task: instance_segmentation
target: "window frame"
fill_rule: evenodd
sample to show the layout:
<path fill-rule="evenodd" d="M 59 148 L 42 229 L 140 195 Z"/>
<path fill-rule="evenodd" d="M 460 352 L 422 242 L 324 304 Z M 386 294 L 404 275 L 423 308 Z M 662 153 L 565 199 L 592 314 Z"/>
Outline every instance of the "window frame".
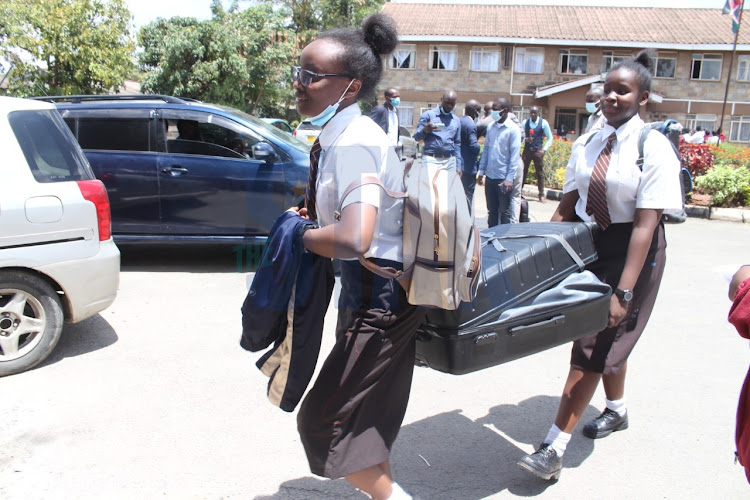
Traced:
<path fill-rule="evenodd" d="M 750 82 L 750 54 L 739 54 L 738 59 L 736 81 L 745 82 Z M 743 63 L 744 65 L 744 79 L 741 73 L 743 70 Z"/>
<path fill-rule="evenodd" d="M 572 74 L 579 75 L 588 75 L 588 49 L 569 49 L 559 49 L 559 55 L 557 69 L 558 74 L 563 74 L 568 75 Z M 571 65 L 571 57 L 585 57 L 585 67 L 583 73 L 576 73 L 570 69 Z M 563 66 L 565 58 L 567 58 L 566 67 L 565 69 Z"/>
<path fill-rule="evenodd" d="M 750 116 L 733 116 L 730 120 L 730 131 L 728 137 L 728 141 L 733 142 L 738 142 L 743 143 L 750 142 Z M 741 140 L 743 126 L 747 128 L 747 140 Z"/>
<path fill-rule="evenodd" d="M 388 68 L 396 70 L 416 70 L 416 60 L 417 48 L 416 44 L 399 44 L 392 54 L 388 58 Z M 409 59 L 410 66 L 406 67 L 400 67 L 395 66 L 395 53 L 400 50 L 409 50 L 410 54 Z"/>
<path fill-rule="evenodd" d="M 700 81 L 717 82 L 721 80 L 721 78 L 723 67 L 723 54 L 715 53 L 693 53 L 691 59 L 691 64 L 690 79 L 693 80 Z M 706 65 L 704 63 L 707 61 L 718 61 L 719 65 L 718 78 L 703 78 L 702 76 Z M 699 77 L 694 77 L 695 71 L 696 61 L 700 61 Z"/>
<path fill-rule="evenodd" d="M 652 74 L 653 78 L 666 79 L 676 79 L 677 70 L 678 52 L 663 52 L 659 51 L 653 61 L 653 70 Z M 659 66 L 658 65 L 660 60 L 673 60 L 674 64 L 672 76 L 659 76 L 658 73 Z M 692 65 L 691 68 L 692 71 Z"/>
<path fill-rule="evenodd" d="M 473 46 L 470 51 L 469 68 L 470 72 L 480 72 L 495 73 L 500 71 L 500 66 L 502 55 L 502 51 L 500 46 Z M 493 53 L 497 55 L 495 69 L 476 69 L 473 67 L 474 57 L 475 53 L 479 53 L 481 56 L 488 55 Z"/>
<path fill-rule="evenodd" d="M 513 69 L 515 73 L 528 74 L 544 74 L 545 53 L 545 49 L 538 47 L 516 47 Z M 541 63 L 539 71 L 529 71 L 527 68 L 527 57 L 530 51 L 531 54 L 541 55 Z M 523 69 L 519 70 L 518 66 L 519 62 L 519 56 L 523 56 Z"/>
<path fill-rule="evenodd" d="M 607 50 L 603 50 L 602 54 L 601 73 L 607 73 L 613 67 L 618 63 L 631 57 L 630 53 L 622 51 Z M 604 61 L 610 58 L 610 63 L 607 68 Z"/>
<path fill-rule="evenodd" d="M 711 132 L 717 129 L 718 116 L 715 114 L 687 114 L 685 122 L 685 128 L 694 131 L 697 126 L 701 126 L 702 130 Z M 707 126 L 710 122 L 713 125 Z"/>
<path fill-rule="evenodd" d="M 440 71 L 458 71 L 458 45 L 435 44 L 437 45 L 430 45 L 429 66 L 429 70 Z M 433 67 L 435 56 L 437 56 L 436 60 L 438 65 L 443 64 L 439 56 L 442 52 L 455 54 L 455 66 L 454 69 Z"/>
<path fill-rule="evenodd" d="M 409 127 L 414 126 L 414 107 L 413 103 L 409 102 L 401 102 L 399 106 L 396 109 L 398 114 L 399 122 L 400 126 Z M 410 111 L 411 119 L 408 123 L 404 118 L 402 113 L 406 114 L 407 111 Z"/>

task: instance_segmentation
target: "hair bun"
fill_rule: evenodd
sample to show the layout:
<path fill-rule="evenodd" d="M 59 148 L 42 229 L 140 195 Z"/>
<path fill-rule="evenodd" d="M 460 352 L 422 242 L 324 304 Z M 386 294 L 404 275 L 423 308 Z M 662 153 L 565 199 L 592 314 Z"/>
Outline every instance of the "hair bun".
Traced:
<path fill-rule="evenodd" d="M 634 58 L 635 62 L 645 67 L 649 72 L 653 73 L 654 65 L 655 51 L 652 49 L 644 49 L 637 54 Z"/>
<path fill-rule="evenodd" d="M 398 44 L 398 36 L 396 24 L 391 16 L 381 13 L 377 13 L 367 17 L 362 24 L 362 29 L 364 40 L 372 49 L 375 54 L 379 55 L 387 55 L 393 52 Z"/>

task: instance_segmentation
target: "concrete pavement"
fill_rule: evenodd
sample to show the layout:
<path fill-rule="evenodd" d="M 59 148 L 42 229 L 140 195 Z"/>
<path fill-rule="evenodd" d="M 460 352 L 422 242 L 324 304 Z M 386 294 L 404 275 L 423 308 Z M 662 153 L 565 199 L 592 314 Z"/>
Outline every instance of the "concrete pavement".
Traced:
<path fill-rule="evenodd" d="M 330 481 L 311 476 L 296 431 L 296 414 L 287 414 L 266 402 L 265 379 L 252 363 L 260 357 L 239 348 L 240 312 L 248 277 L 234 252 L 170 250 L 124 253 L 120 292 L 114 306 L 80 325 L 68 325 L 57 348 L 45 364 L 29 372 L 0 379 L 0 499 L 256 499 L 365 499 L 343 480 Z M 738 394 L 750 357 L 747 345 L 726 321 L 729 303 L 719 265 L 748 263 L 750 225 L 690 218 L 685 224 L 667 226 L 668 264 L 652 321 L 630 359 L 626 393 L 630 410 L 630 429 L 593 442 L 576 431 L 566 453 L 562 477 L 556 484 L 538 480 L 519 470 L 515 461 L 538 446 L 552 422 L 568 367 L 569 345 L 468 375 L 454 376 L 416 367 L 409 409 L 392 457 L 395 478 L 407 491 L 436 500 L 527 497 L 558 499 L 661 499 L 746 498 L 750 490 L 741 468 L 733 464 L 734 419 Z M 532 220 L 547 221 L 556 204 L 529 201 Z M 336 310 L 328 310 L 323 356 L 331 346 Z M 583 419 L 595 417 L 604 405 L 601 387 Z M 479 189 L 477 217 L 486 221 Z"/>

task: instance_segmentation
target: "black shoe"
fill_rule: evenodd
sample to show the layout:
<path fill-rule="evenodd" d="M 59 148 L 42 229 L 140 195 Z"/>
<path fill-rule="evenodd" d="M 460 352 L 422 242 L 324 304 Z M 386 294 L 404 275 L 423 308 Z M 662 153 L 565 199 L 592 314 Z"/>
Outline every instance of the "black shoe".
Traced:
<path fill-rule="evenodd" d="M 521 468 L 542 479 L 548 480 L 553 479 L 557 480 L 560 476 L 562 467 L 562 459 L 552 447 L 548 443 L 543 443 L 535 453 L 526 456 L 519 460 L 518 464 Z"/>
<path fill-rule="evenodd" d="M 587 438 L 595 439 L 605 437 L 616 431 L 628 429 L 628 417 L 627 413 L 622 417 L 616 412 L 607 408 L 600 414 L 600 416 L 586 424 L 583 429 L 583 433 Z"/>

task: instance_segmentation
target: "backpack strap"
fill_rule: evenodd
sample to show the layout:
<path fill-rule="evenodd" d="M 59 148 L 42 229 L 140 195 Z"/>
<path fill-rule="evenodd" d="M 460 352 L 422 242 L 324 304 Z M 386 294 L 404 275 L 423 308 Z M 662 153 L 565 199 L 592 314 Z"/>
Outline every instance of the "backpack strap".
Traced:
<path fill-rule="evenodd" d="M 638 146 L 638 151 L 639 155 L 636 164 L 641 172 L 643 171 L 644 157 L 644 145 L 649 133 L 651 132 L 652 128 L 648 126 L 644 126 L 640 131 L 639 135 Z"/>

